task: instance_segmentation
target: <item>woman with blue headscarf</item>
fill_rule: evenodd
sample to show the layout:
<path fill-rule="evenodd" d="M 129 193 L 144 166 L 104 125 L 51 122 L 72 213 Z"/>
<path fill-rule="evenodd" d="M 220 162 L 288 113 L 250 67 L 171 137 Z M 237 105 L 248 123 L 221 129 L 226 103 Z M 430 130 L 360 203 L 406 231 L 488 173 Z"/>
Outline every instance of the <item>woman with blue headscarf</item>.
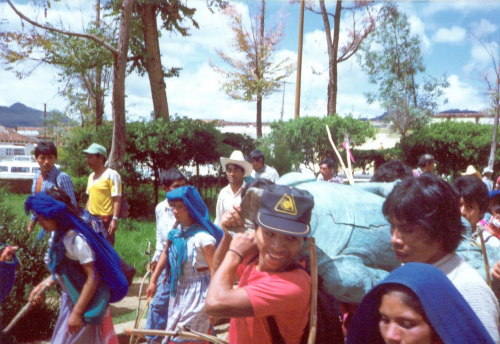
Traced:
<path fill-rule="evenodd" d="M 353 318 L 347 334 L 347 344 L 381 344 L 385 343 L 426 344 L 466 344 L 470 343 L 493 344 L 493 340 L 480 320 L 460 293 L 442 271 L 431 265 L 420 263 L 407 263 L 401 267 L 397 268 L 367 294 L 363 299 Z"/>
<path fill-rule="evenodd" d="M 56 284 L 60 285 L 63 291 L 61 297 L 60 313 L 52 336 L 51 343 L 60 344 L 98 344 L 107 343 L 108 338 L 102 331 L 101 327 L 105 316 L 109 316 L 108 308 L 109 302 L 117 302 L 125 296 L 128 290 L 128 283 L 120 268 L 120 258 L 103 236 L 95 232 L 90 226 L 80 219 L 78 212 L 71 205 L 55 199 L 44 191 L 28 197 L 25 203 L 26 212 L 33 211 L 37 216 L 38 221 L 45 230 L 54 233 L 48 252 L 48 265 L 51 275 L 36 286 L 30 295 L 30 301 L 35 304 L 43 301 L 38 294 L 46 288 Z"/>
<path fill-rule="evenodd" d="M 174 215 L 180 227 L 169 232 L 167 246 L 160 256 L 146 293 L 147 297 L 153 297 L 157 289 L 157 283 L 169 283 L 170 293 L 167 327 L 166 331 L 176 331 L 178 327 L 186 326 L 195 331 L 205 333 L 211 332 L 211 326 L 208 316 L 204 311 L 205 299 L 210 279 L 214 272 L 213 259 L 215 248 L 221 240 L 223 234 L 222 230 L 210 221 L 208 210 L 197 190 L 192 186 L 183 186 L 167 193 L 167 198 L 174 211 Z M 165 339 L 163 343 L 200 343 L 199 341 L 185 340 L 179 337 Z M 167 268 L 169 278 L 162 281 L 158 280 L 164 268 Z"/>

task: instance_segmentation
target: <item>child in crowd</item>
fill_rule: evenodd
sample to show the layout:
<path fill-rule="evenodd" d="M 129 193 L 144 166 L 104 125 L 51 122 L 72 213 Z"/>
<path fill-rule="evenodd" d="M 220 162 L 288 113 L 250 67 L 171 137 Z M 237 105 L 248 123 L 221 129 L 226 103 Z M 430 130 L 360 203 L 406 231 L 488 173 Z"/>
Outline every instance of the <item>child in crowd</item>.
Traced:
<path fill-rule="evenodd" d="M 167 245 L 161 254 L 146 292 L 148 298 L 153 297 L 159 288 L 158 283 L 168 283 L 169 293 L 167 331 L 177 331 L 179 327 L 187 326 L 194 331 L 209 334 L 213 329 L 207 314 L 203 310 L 205 306 L 205 298 L 209 283 L 214 271 L 213 264 L 213 258 L 216 246 L 222 238 L 222 230 L 210 221 L 208 210 L 197 190 L 192 186 L 182 186 L 167 193 L 167 197 L 180 228 L 173 229 L 169 232 Z M 186 340 L 181 337 L 171 338 L 167 336 L 162 343 L 201 343 L 198 341 Z M 168 279 L 159 280 L 159 278 L 168 263 Z"/>

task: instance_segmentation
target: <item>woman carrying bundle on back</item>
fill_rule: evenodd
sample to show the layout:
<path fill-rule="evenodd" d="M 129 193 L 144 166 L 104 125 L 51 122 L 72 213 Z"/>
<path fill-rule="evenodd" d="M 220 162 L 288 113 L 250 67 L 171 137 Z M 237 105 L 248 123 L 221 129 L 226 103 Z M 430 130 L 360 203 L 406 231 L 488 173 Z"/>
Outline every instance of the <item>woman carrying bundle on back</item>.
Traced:
<path fill-rule="evenodd" d="M 51 341 L 56 344 L 91 343 L 95 344 L 106 343 L 108 339 L 102 334 L 101 326 L 108 307 L 109 302 L 117 302 L 125 296 L 128 290 L 127 280 L 120 269 L 120 259 L 118 255 L 105 239 L 79 218 L 78 211 L 71 206 L 50 196 L 44 192 L 29 196 L 25 202 L 25 208 L 27 212 L 31 211 L 35 213 L 40 224 L 44 229 L 55 233 L 48 252 L 48 265 L 51 275 L 35 287 L 30 296 L 30 301 L 35 304 L 42 301 L 39 292 L 57 283 L 62 289 L 60 312 Z"/>
<path fill-rule="evenodd" d="M 167 198 L 173 209 L 175 218 L 180 223 L 180 227 L 169 231 L 167 244 L 159 259 L 146 292 L 148 298 L 153 297 L 156 292 L 158 283 L 167 283 L 168 279 L 158 280 L 162 272 L 166 267 L 169 278 L 170 297 L 168 309 L 167 331 L 177 331 L 179 327 L 187 326 L 194 331 L 210 334 L 212 326 L 208 317 L 204 312 L 205 298 L 210 279 L 213 274 L 213 258 L 215 250 L 223 235 L 222 230 L 210 221 L 208 210 L 197 190 L 192 186 L 182 186 L 167 193 Z M 185 340 L 180 337 L 167 338 L 163 342 L 172 343 L 199 343 L 199 341 Z"/>

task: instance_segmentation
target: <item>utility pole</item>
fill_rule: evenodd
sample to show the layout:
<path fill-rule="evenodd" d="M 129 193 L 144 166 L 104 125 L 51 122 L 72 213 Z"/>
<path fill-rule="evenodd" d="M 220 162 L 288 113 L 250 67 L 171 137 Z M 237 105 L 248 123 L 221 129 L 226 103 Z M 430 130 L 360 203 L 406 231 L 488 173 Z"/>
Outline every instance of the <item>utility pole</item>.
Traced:
<path fill-rule="evenodd" d="M 46 116 L 47 114 L 46 103 L 44 103 L 43 121 L 43 129 L 44 133 L 43 134 L 45 140 L 46 138 Z"/>
<path fill-rule="evenodd" d="M 282 97 L 282 105 L 281 109 L 280 120 L 283 121 L 284 113 L 284 108 L 285 92 L 286 84 L 291 84 L 291 83 L 284 81 L 282 81 L 283 88 Z"/>
<path fill-rule="evenodd" d="M 300 0 L 300 8 L 299 31 L 298 44 L 297 67 L 296 83 L 295 106 L 295 114 L 294 119 L 298 119 L 300 115 L 300 105 L 301 83 L 301 78 L 302 56 L 303 35 L 304 17 L 304 12 L 305 0 Z"/>

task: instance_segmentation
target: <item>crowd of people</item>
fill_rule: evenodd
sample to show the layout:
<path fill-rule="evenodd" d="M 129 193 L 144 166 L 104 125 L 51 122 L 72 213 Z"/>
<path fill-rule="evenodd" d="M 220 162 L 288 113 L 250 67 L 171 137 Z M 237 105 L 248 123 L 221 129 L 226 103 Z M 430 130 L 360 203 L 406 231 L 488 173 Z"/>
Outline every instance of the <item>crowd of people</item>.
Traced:
<path fill-rule="evenodd" d="M 220 158 L 228 183 L 219 193 L 213 222 L 199 192 L 177 168 L 161 170 L 159 182 L 167 197 L 156 206 L 156 248 L 149 268 L 153 272 L 145 294 L 151 299 L 147 316 L 146 329 L 166 331 L 145 336 L 148 343 L 206 343 L 205 339 L 186 338 L 173 334 L 180 328 L 213 336 L 215 323 L 229 318 L 229 343 L 302 343 L 309 333 L 311 306 L 315 289 L 308 260 L 304 252 L 312 232 L 311 221 L 315 200 L 310 192 L 296 187 L 276 184 L 280 175 L 268 164 L 262 151 L 253 150 L 246 159 L 242 151 L 233 151 L 229 158 Z M 486 280 L 456 252 L 459 245 L 500 246 L 500 195 L 491 179 L 492 169 L 484 168 L 482 176 L 472 165 L 451 184 L 434 174 L 435 162 L 431 154 L 423 154 L 414 170 L 397 160 L 381 165 L 374 174 L 371 182 L 394 184 L 380 210 L 390 224 L 390 243 L 395 257 L 402 265 L 373 283 L 373 287 L 358 304 L 346 304 L 338 300 L 333 302 L 332 321 L 342 319 L 344 331 L 335 337 L 352 344 L 383 343 L 500 343 L 499 304 L 491 285 L 500 282 L 500 261 L 487 272 Z M 29 296 L 33 305 L 39 304 L 46 289 L 58 284 L 62 290 L 60 311 L 51 343 L 118 343 L 108 305 L 124 297 L 135 271 L 119 258 L 113 247 L 119 222 L 122 191 L 120 174 L 106 166 L 107 150 L 95 142 L 83 151 L 92 172 L 87 183 L 88 201 L 84 210 L 78 207 L 71 178 L 56 167 L 57 149 L 52 143 L 42 142 L 35 148 L 35 157 L 41 168 L 33 180 L 32 193 L 24 203 L 31 216 L 27 230 L 32 232 L 38 223 L 41 227 L 40 236 L 50 232 L 49 247 L 45 258 L 50 275 L 36 286 Z M 0 246 L 0 304 L 12 286 L 17 261 L 15 255 L 17 247 Z M 320 172 L 315 183 L 344 183 L 337 175 L 333 159 L 325 158 L 319 162 Z M 242 202 L 249 189 L 258 196 L 257 208 L 249 211 L 250 204 Z"/>

